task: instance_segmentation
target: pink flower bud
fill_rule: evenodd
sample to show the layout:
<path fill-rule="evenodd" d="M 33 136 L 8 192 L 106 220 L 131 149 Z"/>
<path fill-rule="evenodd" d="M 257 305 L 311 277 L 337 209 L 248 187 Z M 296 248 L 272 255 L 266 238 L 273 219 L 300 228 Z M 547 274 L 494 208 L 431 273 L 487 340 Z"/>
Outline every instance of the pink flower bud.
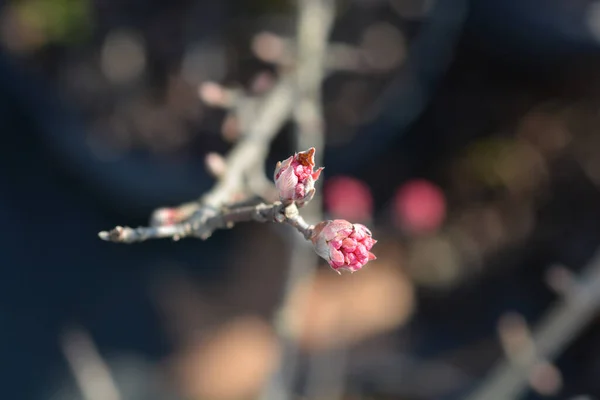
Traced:
<path fill-rule="evenodd" d="M 362 268 L 368 261 L 376 259 L 375 255 L 369 251 L 377 241 L 372 238 L 372 235 L 368 228 L 360 224 L 353 224 L 345 220 L 330 220 L 323 221 L 316 225 L 313 232 L 312 240 L 316 253 L 327 261 L 331 267 L 339 273 L 341 269 L 345 269 L 354 272 Z"/>
<path fill-rule="evenodd" d="M 301 206 L 312 199 L 315 191 L 314 186 L 315 181 L 319 178 L 323 168 L 312 171 L 315 165 L 314 158 L 315 149 L 311 148 L 304 152 L 297 153 L 282 162 L 278 162 L 275 170 L 274 179 L 281 201 L 296 201 Z"/>

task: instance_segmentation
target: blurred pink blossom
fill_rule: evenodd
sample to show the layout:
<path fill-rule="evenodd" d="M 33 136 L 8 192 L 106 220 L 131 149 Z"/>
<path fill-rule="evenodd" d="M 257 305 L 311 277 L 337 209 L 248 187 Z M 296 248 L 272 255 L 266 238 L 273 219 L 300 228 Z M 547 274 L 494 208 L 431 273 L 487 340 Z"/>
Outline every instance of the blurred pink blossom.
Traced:
<path fill-rule="evenodd" d="M 311 239 L 317 254 L 326 260 L 333 269 L 340 273 L 340 270 L 344 269 L 354 272 L 362 268 L 368 261 L 376 259 L 375 255 L 369 251 L 377 241 L 372 238 L 372 235 L 368 228 L 360 224 L 353 224 L 345 220 L 333 220 L 323 221 L 315 226 L 313 235 Z"/>
<path fill-rule="evenodd" d="M 315 164 L 314 159 L 315 148 L 311 148 L 304 152 L 297 153 L 282 162 L 278 162 L 275 170 L 274 179 L 281 201 L 296 201 L 300 206 L 311 200 L 315 193 L 314 184 L 319 177 L 323 169 L 322 167 L 313 172 Z"/>
<path fill-rule="evenodd" d="M 325 205 L 329 213 L 334 217 L 363 222 L 370 220 L 373 212 L 373 200 L 369 186 L 362 181 L 355 178 L 343 176 L 339 176 L 327 180 L 324 188 L 324 199 Z"/>
<path fill-rule="evenodd" d="M 432 183 L 426 180 L 420 179 L 416 179 L 408 182 L 401 186 L 396 193 L 393 206 L 394 215 L 396 224 L 411 233 L 419 234 L 426 233 L 437 230 L 444 221 L 446 214 L 446 201 L 442 190 Z"/>

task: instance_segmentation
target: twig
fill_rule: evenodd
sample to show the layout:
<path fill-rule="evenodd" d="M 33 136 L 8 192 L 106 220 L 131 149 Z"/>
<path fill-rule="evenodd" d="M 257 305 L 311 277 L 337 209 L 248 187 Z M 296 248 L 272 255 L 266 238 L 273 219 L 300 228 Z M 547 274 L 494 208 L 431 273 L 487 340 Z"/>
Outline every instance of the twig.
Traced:
<path fill-rule="evenodd" d="M 249 127 L 242 126 L 243 133 L 239 141 L 225 159 L 226 170 L 218 176 L 217 184 L 198 201 L 187 203 L 175 208 L 163 208 L 155 211 L 151 220 L 153 226 L 136 228 L 118 227 L 108 232 L 101 232 L 100 237 L 105 240 L 129 243 L 155 238 L 193 236 L 206 240 L 216 229 L 229 228 L 235 223 L 246 221 L 274 221 L 291 225 L 307 239 L 311 236 L 313 227 L 303 220 L 294 204 L 284 206 L 280 203 L 265 204 L 243 207 L 235 207 L 230 205 L 241 198 L 259 194 L 256 188 L 266 191 L 273 185 L 264 183 L 264 164 L 271 141 L 286 121 L 293 115 L 298 127 L 297 144 L 299 149 L 315 147 L 321 150 L 324 146 L 321 95 L 321 86 L 325 73 L 325 59 L 328 37 L 334 15 L 334 0 L 298 0 L 298 43 L 295 69 L 283 71 L 279 81 L 258 103 L 256 116 Z M 274 326 L 286 350 L 281 364 L 291 366 L 291 375 L 294 375 L 298 333 L 292 330 L 289 304 L 291 292 L 299 283 L 311 280 L 316 266 L 316 256 L 307 244 L 296 235 L 292 255 L 292 262 L 284 290 L 284 298 Z M 289 393 L 283 378 L 274 377 L 263 395 L 270 399 L 284 400 Z M 309 218 L 319 222 L 321 214 L 320 199 L 318 195 L 303 208 Z"/>
<path fill-rule="evenodd" d="M 299 14 L 297 49 L 298 68 L 296 77 L 297 99 L 294 115 L 297 131 L 297 147 L 304 148 L 308 144 L 319 148 L 325 144 L 324 119 L 322 96 L 322 83 L 329 71 L 332 49 L 328 44 L 328 38 L 335 16 L 335 0 L 298 0 Z M 344 386 L 344 368 L 346 360 L 346 348 L 340 348 L 333 351 L 327 351 L 323 354 L 309 354 L 307 370 L 306 394 L 311 398 L 318 398 L 322 397 L 335 400 L 343 396 Z M 317 264 L 317 260 L 303 244 L 296 241 L 296 256 L 291 267 L 296 270 L 290 277 L 289 287 L 302 284 L 310 285 L 314 280 Z M 318 186 L 316 192 L 318 197 L 314 198 L 304 211 L 306 216 L 317 221 L 323 219 L 321 190 Z M 293 340 L 297 344 L 299 334 L 297 331 Z M 323 369 L 328 369 L 329 373 L 323 376 Z M 319 165 L 324 164 L 318 159 Z M 320 157 L 324 152 L 319 152 Z"/>
<path fill-rule="evenodd" d="M 210 237 L 215 230 L 232 228 L 236 223 L 253 221 L 262 222 L 272 222 L 287 223 L 295 228 L 307 239 L 311 237 L 312 227 L 299 214 L 297 206 L 293 203 L 288 205 L 278 202 L 270 204 L 261 203 L 254 206 L 246 206 L 230 208 L 225 208 L 211 216 L 205 218 L 193 217 L 188 221 L 180 223 L 155 227 L 142 227 L 134 228 L 118 226 L 110 231 L 104 231 L 99 233 L 100 238 L 107 241 L 126 243 L 140 242 L 149 239 L 171 237 L 178 239 L 188 236 L 192 236 L 204 239 Z"/>
<path fill-rule="evenodd" d="M 231 201 L 234 196 L 244 185 L 244 179 L 246 172 L 251 170 L 255 164 L 264 162 L 267 157 L 270 142 L 290 115 L 292 107 L 293 84 L 289 77 L 283 77 L 266 96 L 253 124 L 245 135 L 226 158 L 227 172 L 212 190 L 203 197 L 202 203 L 208 206 L 217 208 L 226 203 Z"/>
<path fill-rule="evenodd" d="M 537 359 L 552 360 L 558 356 L 592 319 L 600 307 L 600 252 L 598 252 L 584 270 L 578 282 L 574 283 L 562 300 L 549 311 L 532 334 L 532 338 L 535 345 Z M 513 400 L 524 394 L 528 388 L 528 379 L 533 366 L 531 362 L 522 364 L 502 360 L 492 371 L 482 385 L 466 398 L 466 400 Z"/>
<path fill-rule="evenodd" d="M 122 398 L 115 382 L 108 367 L 98 352 L 91 337 L 87 332 L 80 330 L 70 330 L 63 337 L 61 343 L 62 350 L 67 360 L 69 366 L 82 393 L 83 397 L 87 400 L 121 400 Z"/>
<path fill-rule="evenodd" d="M 262 173 L 264 160 L 266 159 L 270 143 L 286 120 L 291 116 L 293 97 L 293 82 L 291 76 L 284 76 L 265 96 L 253 122 L 244 135 L 225 159 L 226 171 L 219 179 L 216 185 L 198 201 L 189 202 L 173 208 L 160 208 L 155 211 L 150 220 L 151 226 L 136 229 L 117 227 L 109 232 L 102 232 L 98 235 L 104 240 L 129 243 L 156 238 L 195 236 L 203 239 L 207 238 L 214 229 L 204 230 L 208 220 L 219 219 L 219 211 L 225 206 L 235 201 L 237 197 L 257 194 L 250 187 L 251 183 L 262 182 L 262 188 L 266 190 L 270 187 L 265 185 L 263 180 L 256 178 L 256 174 Z M 209 222 L 208 228 L 212 228 Z"/>
<path fill-rule="evenodd" d="M 273 188 L 264 177 L 263 163 L 266 158 L 270 143 L 290 116 L 294 116 L 302 133 L 297 148 L 302 149 L 313 147 L 321 150 L 323 146 L 322 127 L 313 124 L 322 124 L 320 93 L 320 86 L 326 72 L 327 38 L 333 18 L 334 7 L 331 0 L 324 0 L 325 7 L 318 6 L 320 0 L 308 0 L 305 7 L 301 1 L 298 28 L 298 36 L 296 69 L 284 70 L 278 82 L 260 99 L 250 98 L 239 90 L 225 89 L 213 83 L 207 83 L 201 91 L 203 99 L 213 105 L 234 109 L 246 109 L 250 102 L 254 117 L 252 121 L 244 119 L 240 122 L 243 133 L 240 140 L 224 161 L 227 171 L 220 178 L 217 184 L 198 201 L 185 203 L 177 207 L 156 209 L 151 218 L 151 226 L 170 225 L 188 220 L 198 213 L 203 214 L 214 215 L 214 209 L 233 201 L 237 194 L 244 193 L 248 195 L 266 194 L 267 199 Z M 167 230 L 159 232 L 168 237 L 179 233 Z M 243 110 L 231 110 L 235 112 L 244 114 Z"/>
<path fill-rule="evenodd" d="M 256 56 L 266 62 L 274 64 L 283 69 L 294 67 L 297 63 L 297 55 L 304 49 L 299 49 L 298 45 L 294 39 L 277 35 L 269 32 L 265 32 L 256 36 L 254 40 L 253 49 Z M 327 47 L 327 51 L 322 58 L 324 62 L 324 73 L 330 73 L 342 71 L 361 72 L 374 72 L 369 69 L 364 50 L 352 45 L 341 43 L 329 43 Z M 264 48 L 276 48 L 281 50 L 277 52 L 263 51 Z"/>

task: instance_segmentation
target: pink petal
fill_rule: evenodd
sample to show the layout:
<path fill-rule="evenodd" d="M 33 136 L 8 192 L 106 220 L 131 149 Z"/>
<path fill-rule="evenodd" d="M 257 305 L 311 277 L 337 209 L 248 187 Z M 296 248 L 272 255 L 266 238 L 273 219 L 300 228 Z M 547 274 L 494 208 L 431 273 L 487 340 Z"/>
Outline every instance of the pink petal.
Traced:
<path fill-rule="evenodd" d="M 312 173 L 312 177 L 314 181 L 318 180 L 321 174 L 324 169 L 325 168 L 321 167 Z"/>
<path fill-rule="evenodd" d="M 368 256 L 366 255 L 357 255 L 356 262 L 362 265 L 366 264 L 368 261 Z"/>
<path fill-rule="evenodd" d="M 344 264 L 344 255 L 341 251 L 334 249 L 330 249 L 330 260 L 336 264 Z"/>
<path fill-rule="evenodd" d="M 307 169 L 305 166 L 299 164 L 293 167 L 294 172 L 300 181 L 303 181 L 307 179 L 310 175 L 310 168 Z"/>
<path fill-rule="evenodd" d="M 361 243 L 364 245 L 367 250 L 370 250 L 377 241 L 373 239 L 370 237 L 366 237 Z"/>
<path fill-rule="evenodd" d="M 330 265 L 335 269 L 339 268 L 344 266 L 346 264 L 342 261 L 335 261 L 331 260 Z"/>
<path fill-rule="evenodd" d="M 358 243 L 355 252 L 356 253 L 361 256 L 366 257 L 367 257 L 368 253 L 368 252 L 364 245 L 360 243 Z"/>
<path fill-rule="evenodd" d="M 342 247 L 345 248 L 343 249 L 349 252 L 353 252 L 356 249 L 357 243 L 356 241 L 350 238 L 345 238 L 342 243 Z"/>
<path fill-rule="evenodd" d="M 355 254 L 353 253 L 347 253 L 345 257 L 345 263 L 349 265 L 350 265 L 354 264 L 357 260 L 357 258 Z"/>
<path fill-rule="evenodd" d="M 349 269 L 351 273 L 355 272 L 361 269 L 362 267 L 361 265 L 357 265 L 355 266 L 351 266 L 347 269 Z"/>
<path fill-rule="evenodd" d="M 362 240 L 368 237 L 372 236 L 370 230 L 363 225 L 361 224 L 354 224 L 353 227 L 354 227 L 354 231 L 351 236 L 352 237 L 356 238 L 358 240 Z"/>
<path fill-rule="evenodd" d="M 326 240 L 333 240 L 336 236 L 340 236 L 347 237 L 352 231 L 352 224 L 347 221 L 343 220 L 333 220 L 328 222 L 324 228 L 322 233 Z"/>
<path fill-rule="evenodd" d="M 298 179 L 291 168 L 287 168 L 282 170 L 279 177 L 276 181 L 276 186 L 279 192 L 280 198 L 283 200 L 293 200 L 297 183 L 298 185 Z"/>
<path fill-rule="evenodd" d="M 335 238 L 329 242 L 329 245 L 333 247 L 334 249 L 339 250 L 342 246 L 343 242 L 341 239 L 337 238 Z"/>
<path fill-rule="evenodd" d="M 290 166 L 293 160 L 293 156 L 292 156 L 281 162 L 278 162 L 276 167 L 274 176 L 276 181 L 278 179 L 282 171 L 287 170 Z"/>
<path fill-rule="evenodd" d="M 295 187 L 293 199 L 295 200 L 299 200 L 304 198 L 306 193 L 305 187 L 302 183 L 298 183 Z"/>

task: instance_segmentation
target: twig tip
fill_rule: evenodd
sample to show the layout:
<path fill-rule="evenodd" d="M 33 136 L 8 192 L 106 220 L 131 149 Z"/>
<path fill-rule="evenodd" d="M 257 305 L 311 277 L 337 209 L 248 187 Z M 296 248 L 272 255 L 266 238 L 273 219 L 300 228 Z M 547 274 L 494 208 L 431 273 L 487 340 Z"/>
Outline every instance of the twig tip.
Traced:
<path fill-rule="evenodd" d="M 113 229 L 109 231 L 102 231 L 98 233 L 99 238 L 105 241 L 116 242 L 128 242 L 129 237 L 131 232 L 131 228 L 118 226 Z"/>

